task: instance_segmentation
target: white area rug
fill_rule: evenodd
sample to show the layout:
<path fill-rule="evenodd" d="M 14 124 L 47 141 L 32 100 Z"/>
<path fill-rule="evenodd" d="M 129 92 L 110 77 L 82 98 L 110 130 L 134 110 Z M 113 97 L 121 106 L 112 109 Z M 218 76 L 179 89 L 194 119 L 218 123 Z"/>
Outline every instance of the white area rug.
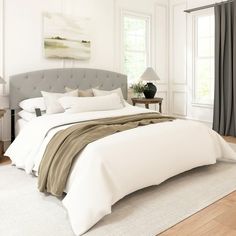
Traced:
<path fill-rule="evenodd" d="M 126 236 L 153 236 L 167 229 L 186 218 L 232 192 L 236 189 L 236 164 L 224 163 L 219 163 L 215 165 L 198 168 L 173 178 L 159 186 L 148 188 L 135 193 L 118 202 L 113 208 L 113 213 L 104 218 L 88 232 L 84 235 L 89 236 Z M 10 166 L 2 166 L 0 169 L 0 235 L 7 236 L 40 236 L 44 235 L 57 236 L 73 236 L 66 212 L 62 206 L 61 201 L 51 196 L 45 196 L 37 191 L 37 183 L 35 178 L 25 174 L 25 172 Z M 235 144 L 234 149 L 236 150 Z"/>

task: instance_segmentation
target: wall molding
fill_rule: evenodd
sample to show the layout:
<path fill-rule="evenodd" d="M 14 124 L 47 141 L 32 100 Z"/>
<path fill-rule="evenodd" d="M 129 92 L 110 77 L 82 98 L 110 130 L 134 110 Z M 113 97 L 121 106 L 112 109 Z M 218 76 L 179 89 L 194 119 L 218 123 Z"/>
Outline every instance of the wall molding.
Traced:
<path fill-rule="evenodd" d="M 170 24 L 169 19 L 169 2 L 166 4 L 156 2 L 154 5 L 154 22 L 156 26 L 158 25 L 157 21 L 158 11 L 157 7 L 163 8 L 165 12 L 165 18 L 166 22 L 165 35 L 166 42 L 165 51 L 166 58 L 165 63 L 165 78 L 158 83 L 160 85 L 168 85 L 169 83 L 169 28 Z M 155 71 L 158 71 L 157 58 L 158 52 L 157 45 L 156 47 L 158 40 L 158 31 L 156 28 L 158 27 L 155 27 L 154 37 L 154 41 L 156 42 L 154 49 L 155 53 L 155 63 L 154 65 Z"/>
<path fill-rule="evenodd" d="M 1 42 L 0 41 L 1 47 L 0 45 L 1 53 L 1 75 L 5 80 L 5 0 L 0 0 L 0 12 L 1 18 L 0 20 L 1 24 L 0 28 Z M 6 93 L 6 85 L 2 85 L 3 89 L 2 91 L 2 95 L 5 95 Z"/>
<path fill-rule="evenodd" d="M 168 106 L 169 102 L 168 95 L 169 92 L 166 90 L 159 90 L 157 93 L 159 94 L 157 95 L 163 98 L 164 105 L 165 109 L 165 112 L 162 113 L 167 114 L 168 114 L 169 110 L 168 112 Z M 162 94 L 166 94 L 164 95 L 164 99 L 163 96 L 160 95 Z M 162 105 L 162 110 L 163 108 L 163 103 Z"/>
<path fill-rule="evenodd" d="M 187 116 L 187 92 L 183 91 L 172 91 L 172 103 L 173 105 L 172 114 L 182 116 Z M 183 94 L 184 96 L 184 102 L 185 100 L 184 104 L 183 109 L 184 107 L 184 112 L 182 113 L 175 112 L 175 103 L 176 99 L 175 99 L 177 94 Z M 182 105 L 181 103 L 180 105 Z"/>
<path fill-rule="evenodd" d="M 171 63 L 172 74 L 175 70 L 175 65 L 174 61 L 175 55 L 174 50 L 173 50 L 175 46 L 174 44 L 175 40 L 174 39 L 174 35 L 173 30 L 175 25 L 174 16 L 174 12 L 176 7 L 184 5 L 186 10 L 187 4 L 187 2 L 186 1 L 182 1 L 171 5 L 171 9 L 170 10 L 171 14 L 170 15 L 171 21 L 171 26 L 170 28 L 172 29 L 171 42 L 172 55 L 170 63 Z M 187 81 L 187 72 L 185 68 L 185 77 L 183 82 L 177 82 L 175 79 L 175 77 L 173 77 L 173 83 L 171 84 L 178 85 L 186 85 Z M 187 35 L 185 35 L 185 44 L 187 47 Z M 186 18 L 186 27 L 187 25 L 187 15 Z M 186 63 L 187 62 L 187 58 L 185 58 Z"/>
<path fill-rule="evenodd" d="M 1 69 L 0 75 L 6 80 L 7 84 L 5 85 L 1 85 L 2 89 L 0 96 L 6 95 L 6 91 L 8 86 L 8 82 L 5 77 L 6 77 L 5 70 L 5 0 L 0 0 L 0 17 L 1 15 L 0 22 L 0 38 L 1 36 L 0 43 L 0 50 L 1 56 L 0 54 L 1 60 L 1 66 L 0 71 Z M 0 125 L 0 134 L 1 140 L 5 140 L 5 138 L 6 136 L 4 127 L 7 125 L 7 115 L 6 113 L 2 119 L 1 118 Z"/>

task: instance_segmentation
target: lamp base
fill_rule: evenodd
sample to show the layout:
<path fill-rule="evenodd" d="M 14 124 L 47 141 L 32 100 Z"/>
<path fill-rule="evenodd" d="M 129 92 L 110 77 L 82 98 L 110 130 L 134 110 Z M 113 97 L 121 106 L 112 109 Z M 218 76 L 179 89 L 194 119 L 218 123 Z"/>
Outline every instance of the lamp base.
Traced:
<path fill-rule="evenodd" d="M 154 98 L 155 95 L 157 90 L 156 86 L 152 83 L 150 83 L 150 82 L 146 84 L 144 90 L 144 92 L 143 92 L 145 96 L 145 98 L 150 99 L 150 98 Z"/>

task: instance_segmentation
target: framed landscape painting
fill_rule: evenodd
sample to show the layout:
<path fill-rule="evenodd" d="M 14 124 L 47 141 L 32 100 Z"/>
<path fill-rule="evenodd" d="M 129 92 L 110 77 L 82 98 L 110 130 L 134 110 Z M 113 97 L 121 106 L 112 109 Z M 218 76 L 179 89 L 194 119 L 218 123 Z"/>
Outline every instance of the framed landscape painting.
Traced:
<path fill-rule="evenodd" d="M 90 23 L 89 19 L 85 18 L 74 18 L 57 13 L 44 13 L 43 17 L 44 19 L 44 53 L 47 58 L 60 58 L 67 59 L 86 60 L 90 60 L 91 48 L 91 43 L 89 35 L 90 27 Z"/>

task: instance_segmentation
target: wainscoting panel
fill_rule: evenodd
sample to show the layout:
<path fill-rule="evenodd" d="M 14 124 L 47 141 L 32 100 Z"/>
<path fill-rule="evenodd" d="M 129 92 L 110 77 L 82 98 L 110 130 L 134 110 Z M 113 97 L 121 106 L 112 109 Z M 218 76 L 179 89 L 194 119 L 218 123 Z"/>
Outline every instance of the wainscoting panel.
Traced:
<path fill-rule="evenodd" d="M 173 93 L 172 99 L 173 97 L 173 102 L 172 100 L 173 106 L 173 112 L 171 112 L 175 115 L 180 116 L 186 116 L 187 114 L 187 94 L 185 92 L 175 91 Z"/>
<path fill-rule="evenodd" d="M 163 98 L 162 107 L 162 112 L 163 114 L 167 114 L 168 112 L 168 92 L 166 91 L 158 91 L 157 93 L 157 97 L 159 97 Z M 158 111 L 159 109 L 158 104 L 156 110 Z"/>
<path fill-rule="evenodd" d="M 187 32 L 186 34 L 187 28 L 186 29 L 187 21 L 187 16 L 184 12 L 187 6 L 187 1 L 183 0 L 171 0 L 170 3 L 170 47 L 169 56 L 170 60 L 169 61 L 170 65 L 169 66 L 170 76 L 169 89 L 170 113 L 173 115 L 185 117 L 187 114 L 187 80 L 186 70 L 187 72 L 186 63 L 186 52 Z"/>
<path fill-rule="evenodd" d="M 172 6 L 172 21 L 171 21 L 173 26 L 172 39 L 172 50 L 173 48 L 172 55 L 172 68 L 174 83 L 177 84 L 185 84 L 186 82 L 186 14 L 183 12 L 186 8 L 186 4 L 183 2 L 177 4 Z"/>
<path fill-rule="evenodd" d="M 156 63 L 155 68 L 157 73 L 161 80 L 160 82 L 159 80 L 159 84 L 167 84 L 168 82 L 168 66 L 169 60 L 168 56 L 169 46 L 168 44 L 169 40 L 168 38 L 169 20 L 168 21 L 169 13 L 168 4 L 166 5 L 159 3 L 157 3 L 155 7 L 155 16 L 156 30 L 155 34 L 156 56 Z"/>

